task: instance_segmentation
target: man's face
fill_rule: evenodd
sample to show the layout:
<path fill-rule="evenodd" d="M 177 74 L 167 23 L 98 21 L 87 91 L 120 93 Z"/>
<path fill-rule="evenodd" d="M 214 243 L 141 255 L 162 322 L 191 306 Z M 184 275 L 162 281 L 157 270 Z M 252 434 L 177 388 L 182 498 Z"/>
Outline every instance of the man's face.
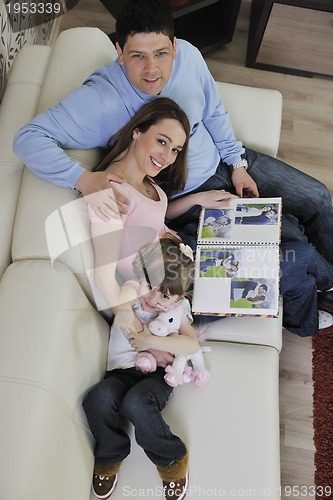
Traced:
<path fill-rule="evenodd" d="M 129 36 L 122 51 L 118 43 L 116 45 L 119 63 L 124 65 L 127 76 L 133 86 L 145 94 L 154 95 L 158 95 L 167 83 L 171 75 L 173 65 L 176 55 L 176 38 L 172 44 L 171 41 L 165 34 L 152 32 L 154 33 L 138 33 L 132 36 Z"/>

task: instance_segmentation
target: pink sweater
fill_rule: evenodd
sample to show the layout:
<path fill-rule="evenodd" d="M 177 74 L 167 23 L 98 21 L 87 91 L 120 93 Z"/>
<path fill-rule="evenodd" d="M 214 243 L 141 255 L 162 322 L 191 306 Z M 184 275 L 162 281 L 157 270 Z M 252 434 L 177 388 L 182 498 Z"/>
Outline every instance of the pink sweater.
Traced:
<path fill-rule="evenodd" d="M 116 184 L 117 190 L 129 199 L 128 214 L 120 216 L 124 227 L 122 239 L 121 248 L 117 270 L 125 281 L 132 279 L 134 275 L 132 265 L 133 260 L 141 247 L 152 242 L 158 237 L 163 236 L 168 230 L 164 223 L 167 206 L 167 197 L 163 190 L 157 185 L 152 183 L 152 189 L 156 189 L 159 196 L 159 201 L 155 201 L 146 197 L 129 184 L 125 183 L 121 184 Z M 89 217 L 92 223 L 119 224 L 119 219 L 111 218 L 107 221 L 104 221 L 98 217 L 88 204 Z"/>

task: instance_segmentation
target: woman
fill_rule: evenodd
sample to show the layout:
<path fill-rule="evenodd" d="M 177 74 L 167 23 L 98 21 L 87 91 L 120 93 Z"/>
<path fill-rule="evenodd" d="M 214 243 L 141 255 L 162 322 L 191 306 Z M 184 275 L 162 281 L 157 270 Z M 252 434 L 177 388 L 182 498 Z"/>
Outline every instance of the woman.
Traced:
<path fill-rule="evenodd" d="M 117 214 L 113 217 L 106 217 L 102 210 L 99 218 L 89 206 L 91 227 L 95 256 L 95 283 L 103 295 L 109 307 L 117 306 L 119 298 L 119 287 L 127 280 L 133 277 L 132 263 L 140 248 L 169 232 L 164 223 L 167 207 L 167 197 L 182 189 L 186 180 L 186 157 L 190 128 L 186 114 L 176 103 L 167 98 L 158 98 L 143 106 L 137 113 L 112 139 L 113 148 L 96 170 L 106 170 L 125 178 L 127 182 L 117 185 L 117 189 L 129 199 L 130 204 L 126 215 Z"/>

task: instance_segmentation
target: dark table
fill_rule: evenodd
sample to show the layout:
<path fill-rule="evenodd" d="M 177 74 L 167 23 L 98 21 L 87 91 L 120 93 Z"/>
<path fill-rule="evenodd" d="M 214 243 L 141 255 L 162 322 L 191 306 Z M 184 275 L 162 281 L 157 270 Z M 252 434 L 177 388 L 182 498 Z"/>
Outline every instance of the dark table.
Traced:
<path fill-rule="evenodd" d="M 202 53 L 215 49 L 231 41 L 233 36 L 235 26 L 240 6 L 242 0 L 164 0 L 164 2 L 171 12 L 175 23 L 175 31 L 176 37 L 186 39 L 194 45 L 199 48 Z M 115 19 L 124 4 L 124 0 L 101 0 L 101 2 L 112 15 Z M 109 35 L 113 42 L 115 42 L 115 32 Z"/>
<path fill-rule="evenodd" d="M 252 0 L 247 56 L 246 65 L 249 67 L 305 76 L 310 76 L 317 74 L 333 75 L 333 0 Z"/>

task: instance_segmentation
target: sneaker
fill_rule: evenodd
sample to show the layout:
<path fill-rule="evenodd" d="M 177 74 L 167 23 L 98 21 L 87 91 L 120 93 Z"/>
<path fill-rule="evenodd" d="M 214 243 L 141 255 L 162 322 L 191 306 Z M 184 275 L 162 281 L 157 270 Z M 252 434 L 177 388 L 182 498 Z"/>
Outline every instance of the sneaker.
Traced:
<path fill-rule="evenodd" d="M 94 475 L 93 478 L 92 489 L 95 496 L 99 499 L 108 499 L 113 492 L 116 486 L 118 478 L 117 474 L 110 476 L 104 476 Z"/>
<path fill-rule="evenodd" d="M 185 498 L 188 488 L 188 471 L 185 477 L 177 480 L 178 481 L 163 481 L 163 489 L 164 495 L 166 500 L 181 500 Z"/>
<path fill-rule="evenodd" d="M 327 328 L 333 325 L 333 315 L 325 311 L 320 310 L 318 311 L 319 319 L 319 330 L 326 328 Z"/>

